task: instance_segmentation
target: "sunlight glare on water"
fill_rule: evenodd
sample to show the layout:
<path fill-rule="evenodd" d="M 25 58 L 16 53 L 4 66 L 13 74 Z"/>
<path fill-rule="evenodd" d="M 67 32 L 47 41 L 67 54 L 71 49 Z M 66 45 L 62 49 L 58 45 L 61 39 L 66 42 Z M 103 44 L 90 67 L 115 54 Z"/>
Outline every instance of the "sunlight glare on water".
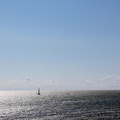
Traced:
<path fill-rule="evenodd" d="M 80 120 L 89 119 L 95 120 L 98 119 L 112 119 L 112 118 L 116 119 L 120 119 L 120 100 L 119 102 L 120 96 L 120 91 L 79 91 L 59 92 L 42 92 L 41 95 L 37 95 L 37 91 L 1 91 L 0 94 L 0 120 L 27 120 L 25 119 L 34 120 L 40 120 L 38 119 L 45 120 L 77 120 L 82 119 Z"/>

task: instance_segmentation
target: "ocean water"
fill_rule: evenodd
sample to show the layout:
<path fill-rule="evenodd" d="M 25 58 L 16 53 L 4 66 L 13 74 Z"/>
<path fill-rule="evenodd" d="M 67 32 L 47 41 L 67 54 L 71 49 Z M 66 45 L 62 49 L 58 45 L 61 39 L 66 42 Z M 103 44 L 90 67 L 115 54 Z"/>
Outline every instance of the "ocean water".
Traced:
<path fill-rule="evenodd" d="M 37 95 L 36 91 L 0 91 L 0 120 L 120 120 L 120 91 L 78 91 L 58 92 L 41 92 L 41 95 Z"/>

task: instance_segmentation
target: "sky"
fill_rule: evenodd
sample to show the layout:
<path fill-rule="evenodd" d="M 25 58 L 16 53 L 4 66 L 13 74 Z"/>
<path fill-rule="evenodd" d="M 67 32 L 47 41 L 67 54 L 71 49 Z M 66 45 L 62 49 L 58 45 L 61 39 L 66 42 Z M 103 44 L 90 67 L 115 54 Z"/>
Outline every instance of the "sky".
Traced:
<path fill-rule="evenodd" d="M 120 89 L 120 53 L 119 55 L 120 49 L 120 1 L 118 0 L 61 0 L 16 0 L 5 0 L 0 2 L 0 90 L 34 90 L 39 87 L 43 90 L 73 90 L 112 89 Z"/>

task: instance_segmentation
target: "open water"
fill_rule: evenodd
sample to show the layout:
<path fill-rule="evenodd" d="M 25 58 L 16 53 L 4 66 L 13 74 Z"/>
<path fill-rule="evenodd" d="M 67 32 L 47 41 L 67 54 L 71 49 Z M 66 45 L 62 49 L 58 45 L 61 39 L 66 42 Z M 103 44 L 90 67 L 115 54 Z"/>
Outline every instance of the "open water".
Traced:
<path fill-rule="evenodd" d="M 78 91 L 58 92 L 42 92 L 41 95 L 36 95 L 38 94 L 34 91 L 11 91 L 7 92 L 3 91 L 0 91 L 0 120 L 120 120 L 120 91 Z"/>

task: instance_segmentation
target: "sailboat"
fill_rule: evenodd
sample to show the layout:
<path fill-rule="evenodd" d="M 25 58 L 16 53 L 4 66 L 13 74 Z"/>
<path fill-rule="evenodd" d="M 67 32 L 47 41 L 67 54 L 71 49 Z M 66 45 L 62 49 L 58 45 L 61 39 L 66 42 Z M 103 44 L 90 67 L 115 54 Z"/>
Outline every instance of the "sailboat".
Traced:
<path fill-rule="evenodd" d="M 38 90 L 38 95 L 40 95 L 40 87 Z"/>

